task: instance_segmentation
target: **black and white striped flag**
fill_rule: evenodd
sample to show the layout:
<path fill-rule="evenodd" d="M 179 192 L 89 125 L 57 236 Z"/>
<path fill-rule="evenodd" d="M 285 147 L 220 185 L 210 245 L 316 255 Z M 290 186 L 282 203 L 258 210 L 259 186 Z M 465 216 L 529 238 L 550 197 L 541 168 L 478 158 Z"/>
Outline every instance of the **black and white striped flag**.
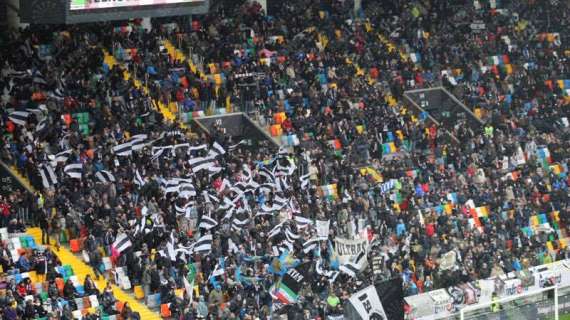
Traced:
<path fill-rule="evenodd" d="M 275 177 L 273 173 L 266 168 L 263 168 L 259 170 L 259 175 L 265 178 L 267 183 L 272 183 L 275 181 Z"/>
<path fill-rule="evenodd" d="M 201 253 L 205 254 L 210 252 L 212 247 L 213 238 L 211 234 L 203 236 L 194 244 L 193 249 L 193 251 L 197 253 Z"/>
<path fill-rule="evenodd" d="M 179 181 L 175 179 L 171 179 L 169 180 L 163 180 L 161 184 L 161 188 L 165 194 L 174 193 L 178 192 L 179 190 L 180 181 Z"/>
<path fill-rule="evenodd" d="M 41 73 L 37 72 L 36 76 L 35 74 L 34 76 L 32 81 L 34 82 L 32 83 L 38 84 L 47 85 L 47 82 Z"/>
<path fill-rule="evenodd" d="M 179 207 L 179 206 L 175 204 L 175 208 L 177 216 L 184 215 L 188 217 L 190 216 L 191 206 L 193 203 L 194 202 L 190 202 L 188 203 L 182 207 Z"/>
<path fill-rule="evenodd" d="M 313 238 L 303 243 L 303 251 L 306 255 L 308 253 L 319 246 L 319 239 L 317 238 Z"/>
<path fill-rule="evenodd" d="M 219 203 L 220 201 L 218 197 L 214 194 L 210 193 L 208 190 L 204 190 L 202 193 L 203 198 L 206 203 L 213 203 L 211 202 Z"/>
<path fill-rule="evenodd" d="M 135 170 L 134 183 L 140 187 L 144 186 L 146 182 L 140 174 L 138 170 L 138 169 Z"/>
<path fill-rule="evenodd" d="M 237 144 L 229 146 L 228 149 L 230 152 L 234 150 L 239 146 L 243 144 L 246 144 L 247 142 L 247 140 L 243 139 L 242 140 L 237 143 Z"/>
<path fill-rule="evenodd" d="M 286 237 L 289 242 L 294 243 L 295 241 L 296 240 L 300 238 L 300 235 L 293 233 L 288 227 L 285 232 Z"/>
<path fill-rule="evenodd" d="M 244 182 L 239 182 L 235 184 L 230 188 L 231 191 L 236 193 L 237 194 L 244 194 L 248 187 L 247 186 Z"/>
<path fill-rule="evenodd" d="M 121 156 L 129 156 L 131 155 L 133 150 L 132 145 L 132 140 L 131 142 L 127 142 L 113 147 L 113 151 L 116 155 Z"/>
<path fill-rule="evenodd" d="M 146 141 L 148 137 L 146 134 L 139 134 L 131 137 L 131 138 L 129 141 L 130 144 L 131 142 L 131 148 L 133 151 L 137 151 L 143 149 L 146 145 L 147 144 Z"/>
<path fill-rule="evenodd" d="M 7 77 L 12 78 L 23 79 L 28 77 L 31 75 L 25 70 L 23 71 L 11 70 L 7 72 Z"/>
<path fill-rule="evenodd" d="M 367 261 L 366 260 L 366 254 L 364 251 L 360 251 L 360 253 L 356 256 L 354 260 L 345 264 L 341 265 L 339 268 L 340 271 L 345 273 L 354 278 L 356 278 L 359 272 L 363 270 Z"/>
<path fill-rule="evenodd" d="M 295 215 L 294 218 L 297 224 L 297 228 L 300 229 L 307 227 L 313 224 L 313 221 L 310 219 L 300 216 Z"/>
<path fill-rule="evenodd" d="M 218 222 L 214 219 L 208 216 L 202 216 L 201 219 L 201 221 L 199 225 L 199 228 L 203 228 L 204 229 L 209 230 L 217 226 L 218 224 Z"/>
<path fill-rule="evenodd" d="M 339 271 L 325 270 L 324 271 L 323 264 L 324 264 L 322 259 L 319 259 L 316 264 L 315 269 L 317 273 L 317 274 L 322 275 L 328 278 L 330 283 L 333 283 L 337 277 L 340 273 Z"/>
<path fill-rule="evenodd" d="M 249 219 L 241 220 L 234 218 L 232 221 L 232 229 L 238 231 L 242 230 L 242 229 L 245 225 L 249 223 Z"/>
<path fill-rule="evenodd" d="M 276 182 L 277 190 L 280 192 L 284 192 L 290 188 L 290 186 L 288 182 L 287 183 L 287 178 L 286 176 L 283 176 L 276 178 Z"/>
<path fill-rule="evenodd" d="M 201 170 L 207 169 L 215 166 L 215 162 L 214 159 L 207 157 L 197 157 L 189 160 L 189 163 L 192 168 L 192 171 L 196 173 L 197 172 Z"/>
<path fill-rule="evenodd" d="M 242 167 L 242 174 L 246 181 L 250 181 L 252 178 L 252 173 L 250 168 L 247 164 L 243 164 Z"/>
<path fill-rule="evenodd" d="M 163 153 L 171 148 L 171 146 L 168 146 L 164 147 L 153 147 L 151 151 L 152 153 L 151 161 L 152 161 L 159 158 Z"/>
<path fill-rule="evenodd" d="M 62 152 L 56 154 L 54 160 L 57 164 L 58 162 L 62 162 L 66 163 L 73 151 L 70 149 L 69 149 Z"/>
<path fill-rule="evenodd" d="M 36 136 L 41 134 L 43 133 L 42 131 L 46 129 L 48 126 L 49 122 L 47 117 L 43 117 L 45 118 L 41 119 L 35 129 L 35 134 Z"/>
<path fill-rule="evenodd" d="M 220 166 L 210 166 L 209 168 L 208 166 L 209 176 L 210 178 L 215 175 L 222 171 L 224 169 Z"/>
<path fill-rule="evenodd" d="M 210 157 L 214 158 L 221 155 L 224 155 L 226 152 L 222 146 L 217 142 L 214 142 L 208 154 L 208 157 Z"/>
<path fill-rule="evenodd" d="M 352 198 L 350 194 L 349 194 L 347 189 L 344 189 L 342 201 L 342 203 L 346 203 L 345 204 L 349 202 L 350 201 L 352 201 Z"/>
<path fill-rule="evenodd" d="M 122 233 L 121 232 L 116 238 L 112 245 L 112 250 L 117 254 L 115 255 L 119 255 L 125 250 L 132 246 L 132 244 L 130 240 L 127 235 L 128 234 Z"/>
<path fill-rule="evenodd" d="M 64 167 L 64 172 L 69 176 L 72 178 L 77 179 L 81 179 L 82 177 L 82 172 L 83 166 L 81 163 L 77 163 L 75 164 L 71 164 Z"/>
<path fill-rule="evenodd" d="M 300 177 L 301 187 L 302 190 L 306 190 L 309 187 L 310 183 L 310 173 L 308 173 Z"/>
<path fill-rule="evenodd" d="M 274 237 L 275 236 L 280 233 L 281 233 L 283 226 L 283 222 L 277 225 L 268 233 L 267 237 L 270 238 Z"/>
<path fill-rule="evenodd" d="M 183 198 L 188 198 L 196 196 L 197 193 L 193 184 L 184 182 L 186 183 L 181 183 L 178 187 L 178 197 Z"/>
<path fill-rule="evenodd" d="M 261 190 L 259 191 L 264 192 L 268 193 L 273 192 L 276 186 L 272 183 L 264 183 L 257 186 L 256 190 Z"/>
<path fill-rule="evenodd" d="M 31 112 L 25 111 L 15 111 L 11 113 L 8 115 L 9 119 L 17 125 L 24 126 L 26 125 L 28 117 L 29 117 L 30 113 Z"/>
<path fill-rule="evenodd" d="M 274 208 L 276 206 L 280 209 L 287 205 L 288 203 L 287 199 L 284 198 L 279 196 L 275 196 L 273 200 L 273 204 Z"/>
<path fill-rule="evenodd" d="M 105 170 L 101 170 L 95 174 L 96 178 L 101 182 L 106 184 L 107 183 L 113 183 L 116 181 L 115 178 L 111 172 Z"/>
<path fill-rule="evenodd" d="M 41 177 L 44 188 L 49 188 L 57 184 L 58 182 L 54 170 L 51 166 L 43 164 L 38 168 Z"/>

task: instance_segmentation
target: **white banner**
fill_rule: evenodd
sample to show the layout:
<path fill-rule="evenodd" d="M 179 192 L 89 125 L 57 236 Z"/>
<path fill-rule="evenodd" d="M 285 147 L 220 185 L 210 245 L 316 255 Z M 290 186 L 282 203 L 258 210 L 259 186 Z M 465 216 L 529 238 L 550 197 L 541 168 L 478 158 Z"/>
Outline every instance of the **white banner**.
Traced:
<path fill-rule="evenodd" d="M 450 314 L 453 310 L 453 298 L 449 295 L 445 289 L 438 289 L 438 290 L 427 292 L 433 300 L 433 315 L 446 315 Z"/>
<path fill-rule="evenodd" d="M 495 291 L 495 280 L 491 279 L 480 279 L 482 280 L 478 280 L 478 285 L 480 290 L 479 303 L 487 303 L 491 302 L 493 292 Z"/>
<path fill-rule="evenodd" d="M 352 240 L 340 238 L 335 238 L 334 243 L 335 241 L 335 250 L 339 257 L 340 264 L 345 264 L 349 262 L 363 250 L 367 254 L 368 246 L 368 239 L 358 239 Z"/>
<path fill-rule="evenodd" d="M 456 263 L 456 252 L 452 250 L 446 253 L 439 259 L 440 269 L 443 270 L 448 270 L 454 268 Z"/>
<path fill-rule="evenodd" d="M 426 293 L 405 297 L 404 299 L 411 309 L 409 315 L 411 319 L 424 319 L 424 316 L 427 320 L 429 316 L 433 315 L 434 305 L 433 299 Z"/>
<path fill-rule="evenodd" d="M 351 296 L 349 300 L 359 314 L 363 320 L 374 319 L 387 319 L 387 317 L 375 287 L 372 285 L 358 292 Z"/>
<path fill-rule="evenodd" d="M 317 220 L 316 219 L 316 224 L 317 234 L 319 238 L 324 240 L 328 239 L 330 224 L 330 220 L 325 221 Z"/>

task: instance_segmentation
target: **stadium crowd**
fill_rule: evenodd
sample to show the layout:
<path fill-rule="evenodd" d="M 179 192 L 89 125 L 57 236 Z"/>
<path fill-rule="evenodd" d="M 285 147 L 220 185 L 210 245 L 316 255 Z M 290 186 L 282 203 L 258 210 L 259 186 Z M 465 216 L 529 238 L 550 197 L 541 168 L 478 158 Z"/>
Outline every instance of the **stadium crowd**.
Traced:
<path fill-rule="evenodd" d="M 109 276 L 104 261 L 111 260 L 112 268 L 123 267 L 132 286 L 142 286 L 146 299 L 159 293 L 160 304 L 170 303 L 170 311 L 175 318 L 266 319 L 274 313 L 287 313 L 294 319 L 342 315 L 342 307 L 350 294 L 378 279 L 402 277 L 406 296 L 522 269 L 570 257 L 565 239 L 569 213 L 568 184 L 568 107 L 570 91 L 568 36 L 568 5 L 563 1 L 363 1 L 363 9 L 353 13 L 353 2 L 334 0 L 312 1 L 285 1 L 267 17 L 256 3 L 224 3 L 191 24 L 179 22 L 174 29 L 157 23 L 149 33 L 133 22 L 128 28 L 114 28 L 111 24 L 53 27 L 36 26 L 3 34 L 1 50 L 1 161 L 15 166 L 41 192 L 24 202 L 22 194 L 0 199 L 1 223 L 15 232 L 24 222 L 40 226 L 45 234 L 44 244 L 59 244 L 62 232 L 70 239 L 81 239 L 84 255 L 98 275 Z M 292 148 L 252 147 L 227 135 L 221 126 L 210 135 L 198 135 L 164 118 L 155 106 L 176 101 L 180 115 L 201 111 L 207 114 L 227 106 L 229 99 L 234 109 L 245 111 L 269 127 L 279 118 L 284 135 L 295 135 L 300 143 Z M 452 92 L 485 123 L 478 132 L 458 123 L 440 129 L 403 104 L 403 91 L 440 85 Z M 335 238 L 353 239 L 369 237 L 368 261 L 381 261 L 361 272 L 345 271 L 332 247 Z M 275 297 L 275 288 L 287 269 L 308 264 L 310 282 L 298 292 L 299 303 L 285 309 Z M 17 314 L 32 320 L 20 291 L 21 283 L 9 283 L 0 307 L 8 320 L 13 309 L 4 307 L 17 300 Z M 167 39 L 203 57 L 202 72 L 169 55 L 162 42 Z M 1 256 L 3 270 L 32 268 L 6 254 Z M 314 221 L 330 221 L 328 238 L 318 238 Z M 115 54 L 123 66 L 108 67 L 103 50 Z M 176 289 L 188 287 L 189 280 L 198 288 L 190 295 L 176 296 Z M 244 86 L 243 74 L 259 74 L 254 87 Z M 48 270 L 56 270 L 56 257 L 47 249 Z M 371 167 L 383 178 L 381 182 L 364 168 Z M 15 207 L 26 207 L 28 214 L 20 215 Z M 149 89 L 135 85 L 134 77 Z M 448 138 L 447 130 L 462 143 Z"/>

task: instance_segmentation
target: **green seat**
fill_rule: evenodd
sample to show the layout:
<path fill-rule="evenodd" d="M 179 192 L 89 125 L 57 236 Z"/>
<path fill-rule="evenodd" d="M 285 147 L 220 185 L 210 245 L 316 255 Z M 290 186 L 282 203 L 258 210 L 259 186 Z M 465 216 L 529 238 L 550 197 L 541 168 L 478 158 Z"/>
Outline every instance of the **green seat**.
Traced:
<path fill-rule="evenodd" d="M 86 136 L 90 134 L 89 125 L 87 124 L 79 124 L 79 130 L 81 133 L 81 134 Z"/>
<path fill-rule="evenodd" d="M 20 243 L 22 248 L 28 248 L 28 242 L 26 237 L 25 236 L 21 236 L 20 238 L 19 236 Z"/>
<path fill-rule="evenodd" d="M 74 274 L 72 267 L 69 265 L 65 265 L 63 266 L 65 270 L 65 274 L 69 277 L 73 276 Z"/>
<path fill-rule="evenodd" d="M 60 237 L 60 242 L 64 244 L 67 244 L 68 242 L 67 236 L 65 232 L 63 231 L 62 230 Z"/>

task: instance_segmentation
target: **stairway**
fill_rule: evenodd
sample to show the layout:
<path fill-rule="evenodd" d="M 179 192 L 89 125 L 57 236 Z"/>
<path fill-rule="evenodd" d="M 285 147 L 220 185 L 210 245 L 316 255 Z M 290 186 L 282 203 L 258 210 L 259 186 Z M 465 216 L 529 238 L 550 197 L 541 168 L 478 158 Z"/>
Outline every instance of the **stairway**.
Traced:
<path fill-rule="evenodd" d="M 27 178 L 20 174 L 15 166 L 10 166 L 0 161 L 0 165 L 4 167 L 6 170 L 10 171 L 11 175 L 26 189 L 30 192 L 35 193 L 36 191 Z"/>
<path fill-rule="evenodd" d="M 63 265 L 71 265 L 80 282 L 84 281 L 85 276 L 89 274 L 95 280 L 95 275 L 90 266 L 86 264 L 65 247 L 61 247 L 59 251 L 55 251 L 55 253 L 61 261 Z M 139 312 L 141 319 L 148 319 L 152 320 L 157 319 L 161 319 L 159 315 L 150 309 L 143 303 L 136 300 L 133 296 L 112 284 L 113 293 L 117 300 L 124 302 L 128 302 L 133 311 Z M 29 191 L 35 193 L 36 191 L 32 186 L 27 178 L 21 175 L 18 171 L 16 167 L 7 165 L 0 163 L 7 168 L 18 181 Z M 36 243 L 41 243 L 41 229 L 37 228 L 28 228 L 26 233 L 33 237 Z M 118 63 L 114 57 L 105 51 L 104 63 L 111 69 Z M 173 121 L 176 117 L 163 106 L 160 110 L 166 119 Z M 106 284 L 106 279 L 101 279 L 96 281 L 97 287 L 101 290 L 105 288 Z M 128 71 L 124 71 L 124 75 L 126 80 L 130 79 L 130 75 Z M 142 85 L 139 80 L 135 80 L 135 86 L 141 87 Z M 143 87 L 144 92 L 148 94 L 148 88 Z"/>
<path fill-rule="evenodd" d="M 173 107 L 172 103 L 168 106 L 164 105 L 162 102 L 153 100 L 153 105 L 163 116 L 167 121 L 172 122 L 176 121 L 176 116 L 174 112 L 175 104 Z M 120 64 L 115 58 L 115 57 L 105 50 L 103 50 L 104 54 L 104 63 L 111 69 Z M 135 87 L 140 88 L 142 87 L 143 92 L 146 94 L 150 93 L 148 87 L 144 86 L 140 80 L 136 79 L 135 78 L 134 83 Z M 131 80 L 131 75 L 129 71 L 124 68 L 123 71 L 123 76 L 126 81 Z M 180 123 L 181 128 L 186 128 L 186 124 Z"/>
<path fill-rule="evenodd" d="M 80 282 L 82 284 L 87 274 L 91 276 L 95 280 L 95 275 L 90 266 L 86 264 L 78 257 L 71 252 L 66 247 L 61 247 L 59 251 L 54 251 L 63 264 L 61 265 L 71 265 L 75 274 Z M 151 310 L 141 302 L 137 301 L 132 295 L 127 293 L 115 285 L 112 285 L 114 297 L 119 301 L 128 302 L 133 311 L 139 312 L 141 316 L 141 319 L 148 320 L 155 320 L 161 319 L 159 315 Z M 37 228 L 29 228 L 26 233 L 33 237 L 36 243 L 41 243 L 41 229 Z M 101 291 L 105 288 L 107 281 L 101 277 L 101 280 L 95 281 L 98 287 Z"/>

